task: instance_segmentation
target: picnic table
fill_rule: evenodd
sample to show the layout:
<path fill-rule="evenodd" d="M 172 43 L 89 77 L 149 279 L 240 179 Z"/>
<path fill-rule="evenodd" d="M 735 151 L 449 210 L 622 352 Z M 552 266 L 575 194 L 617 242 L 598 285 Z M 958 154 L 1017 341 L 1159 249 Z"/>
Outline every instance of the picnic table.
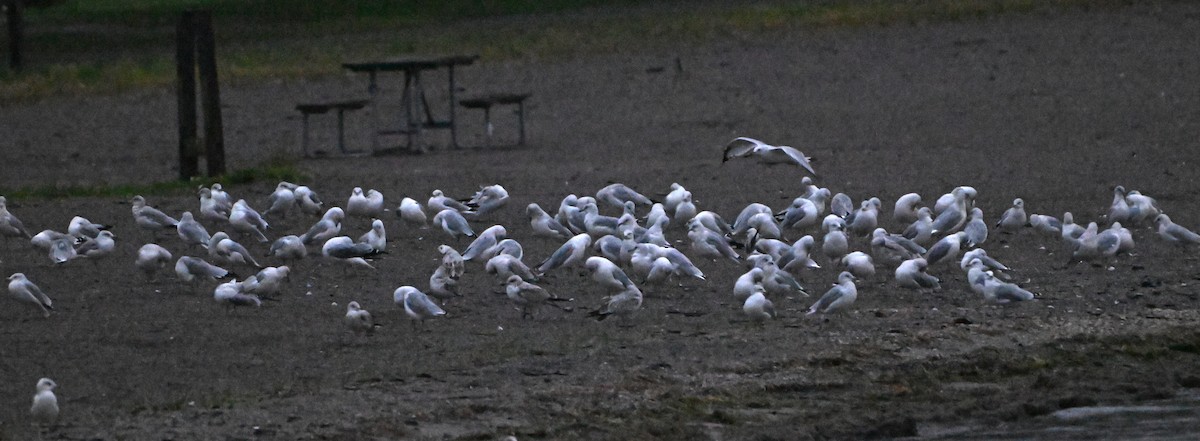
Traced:
<path fill-rule="evenodd" d="M 456 90 L 454 72 L 456 66 L 462 66 L 471 64 L 478 59 L 478 55 L 449 55 L 447 56 L 409 56 L 379 60 L 351 62 L 343 63 L 343 67 L 353 72 L 364 72 L 368 74 L 368 93 L 376 108 L 374 125 L 373 150 L 379 153 L 380 135 L 405 135 L 407 139 L 404 149 L 424 151 L 425 147 L 420 142 L 421 130 L 430 129 L 450 130 L 451 144 L 457 148 L 457 125 L 455 115 L 455 96 Z M 388 72 L 402 73 L 404 77 L 404 84 L 400 99 L 403 115 L 398 128 L 392 124 L 390 128 L 381 126 L 378 108 L 380 91 L 377 78 L 379 74 Z M 443 68 L 448 70 L 448 109 L 443 118 L 435 117 L 434 111 L 430 108 L 422 78 L 422 72 L 438 70 Z"/>

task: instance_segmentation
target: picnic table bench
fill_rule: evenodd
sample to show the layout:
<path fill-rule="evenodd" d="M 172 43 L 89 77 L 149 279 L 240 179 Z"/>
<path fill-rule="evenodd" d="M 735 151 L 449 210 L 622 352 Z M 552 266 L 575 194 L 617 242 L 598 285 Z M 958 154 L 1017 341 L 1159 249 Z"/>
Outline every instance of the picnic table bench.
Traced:
<path fill-rule="evenodd" d="M 311 157 L 309 150 L 309 116 L 313 114 L 325 114 L 332 110 L 337 113 L 337 145 L 342 154 L 350 155 L 368 153 L 363 151 L 348 151 L 345 146 L 345 139 L 344 116 L 345 112 L 362 109 L 371 102 L 367 99 L 352 99 L 332 101 L 301 103 L 296 105 L 296 109 L 302 113 L 302 136 L 301 145 L 305 157 Z M 323 153 L 319 150 L 313 153 Z"/>
<path fill-rule="evenodd" d="M 492 134 L 491 107 L 498 105 L 517 105 L 517 111 L 519 134 L 517 145 L 524 145 L 526 141 L 524 122 L 524 101 L 532 95 L 528 93 L 492 93 L 489 94 L 466 98 L 458 101 L 464 108 L 473 109 L 482 109 L 484 113 L 485 133 L 485 145 L 490 147 Z"/>

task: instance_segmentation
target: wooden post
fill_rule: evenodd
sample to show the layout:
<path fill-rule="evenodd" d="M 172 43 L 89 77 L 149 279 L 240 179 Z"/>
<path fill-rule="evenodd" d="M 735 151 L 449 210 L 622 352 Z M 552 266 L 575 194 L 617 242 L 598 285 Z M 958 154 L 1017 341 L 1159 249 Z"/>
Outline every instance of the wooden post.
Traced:
<path fill-rule="evenodd" d="M 181 14 L 176 31 L 176 54 L 177 74 L 176 87 L 177 97 L 179 142 L 178 146 L 180 179 L 185 181 L 199 175 L 197 127 L 195 61 L 195 24 L 193 12 L 186 11 Z"/>
<path fill-rule="evenodd" d="M 211 14 L 207 11 L 197 11 L 195 15 L 196 29 L 196 51 L 200 81 L 201 103 L 203 111 L 205 131 L 205 157 L 209 176 L 217 176 L 225 173 L 225 160 L 219 90 L 219 86 L 215 56 L 215 41 L 212 25 Z"/>
<path fill-rule="evenodd" d="M 9 46 L 8 63 L 11 69 L 17 71 L 21 70 L 23 62 L 22 55 L 23 37 L 22 0 L 7 0 L 6 16 L 9 38 Z"/>

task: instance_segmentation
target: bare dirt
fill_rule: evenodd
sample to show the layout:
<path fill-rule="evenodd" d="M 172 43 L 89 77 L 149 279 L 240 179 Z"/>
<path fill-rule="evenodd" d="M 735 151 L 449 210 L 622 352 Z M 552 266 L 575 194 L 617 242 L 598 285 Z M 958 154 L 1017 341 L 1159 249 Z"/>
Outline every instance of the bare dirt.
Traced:
<path fill-rule="evenodd" d="M 697 259 L 708 280 L 648 290 L 644 309 L 628 324 L 586 319 L 604 293 L 575 270 L 554 271 L 541 285 L 573 300 L 569 312 L 546 307 L 535 320 L 523 320 L 479 263 L 470 263 L 462 283 L 466 296 L 448 302 L 446 316 L 414 331 L 390 296 L 398 285 L 426 286 L 441 243 L 466 247 L 436 230 L 410 230 L 388 217 L 389 251 L 374 271 L 348 270 L 313 257 L 296 265 L 286 294 L 258 309 L 228 309 L 212 301 L 212 283 L 192 289 L 168 274 L 149 284 L 132 265 L 137 248 L 153 238 L 134 227 L 124 197 L 56 200 L 10 200 L 9 209 L 33 230 L 64 229 L 76 213 L 114 226 L 120 249 L 107 259 L 56 266 L 21 239 L 0 242 L 0 275 L 23 271 L 56 301 L 50 320 L 11 300 L 0 312 L 0 439 L 34 439 L 26 413 L 38 377 L 58 382 L 62 419 L 45 439 L 498 439 L 804 439 L 930 436 L 929 426 L 972 422 L 998 428 L 1022 426 L 1061 408 L 1158 400 L 1200 385 L 1196 249 L 1168 246 L 1147 227 L 1133 229 L 1138 249 L 1109 263 L 1068 265 L 1059 241 L 1027 230 L 1012 236 L 994 234 L 982 247 L 1012 267 L 1014 279 L 1039 296 L 1034 302 L 1007 306 L 990 305 L 969 290 L 958 267 L 934 267 L 944 289 L 923 294 L 898 288 L 885 275 L 861 282 L 859 300 L 846 314 L 816 318 L 802 314 L 813 298 L 776 298 L 781 318 L 761 325 L 745 321 L 729 293 L 743 266 Z M 532 201 L 551 208 L 568 193 L 590 194 L 610 182 L 622 182 L 658 197 L 677 181 L 693 192 L 699 206 L 731 219 L 751 201 L 782 208 L 801 191 L 797 169 L 719 160 L 723 143 L 740 135 L 796 146 L 815 158 L 819 184 L 858 200 L 917 192 L 931 200 L 960 184 L 978 188 L 978 204 L 992 221 L 1018 196 L 1032 213 L 1074 213 L 1078 221 L 1100 220 L 1117 184 L 1152 195 L 1177 223 L 1200 227 L 1197 179 L 1200 57 L 1200 5 L 1164 2 L 1110 10 L 1007 16 L 962 22 L 828 30 L 777 29 L 648 52 L 631 48 L 569 60 L 482 61 L 459 72 L 465 91 L 530 90 L 529 147 L 299 162 L 311 186 L 330 203 L 341 205 L 354 185 L 381 190 L 393 208 L 404 195 L 423 201 L 435 187 L 462 198 L 484 185 L 502 183 L 514 197 L 507 207 L 475 227 L 504 224 L 535 264 L 559 245 L 532 236 L 522 208 Z M 144 182 L 174 177 L 174 104 L 167 90 L 114 96 L 61 98 L 1 107 L 2 187 Z M 237 169 L 275 156 L 298 157 L 299 121 L 291 106 L 304 98 L 361 94 L 364 78 L 347 77 L 232 86 L 223 90 L 230 162 Z M 357 340 L 342 327 L 346 303 L 355 300 L 372 312 L 383 327 L 374 336 Z M 198 209 L 193 195 L 149 197 L 150 204 L 171 213 Z M 227 189 L 261 208 L 275 183 L 261 182 Z M 835 278 L 836 268 L 825 266 L 798 276 L 818 296 Z M 273 224 L 271 237 L 304 231 L 314 220 L 294 218 Z M 480 145 L 478 114 L 465 114 L 464 143 Z M 365 114 L 350 121 L 353 146 L 367 147 Z M 201 255 L 165 234 L 157 241 L 177 255 Z M 344 229 L 354 238 L 366 230 L 367 221 L 351 220 Z M 497 135 L 512 136 L 510 120 L 500 120 Z"/>

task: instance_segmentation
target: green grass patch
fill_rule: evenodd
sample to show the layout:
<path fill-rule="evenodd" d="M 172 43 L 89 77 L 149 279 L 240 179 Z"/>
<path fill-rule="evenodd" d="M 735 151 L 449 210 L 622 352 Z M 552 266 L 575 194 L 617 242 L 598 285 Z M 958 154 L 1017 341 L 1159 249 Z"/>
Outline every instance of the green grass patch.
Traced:
<path fill-rule="evenodd" d="M 40 186 L 6 190 L 0 188 L 0 195 L 4 195 L 11 200 L 44 199 L 59 199 L 79 197 L 118 197 L 127 198 L 135 195 L 154 196 L 167 196 L 194 192 L 198 186 L 210 186 L 215 182 L 226 186 L 258 182 L 303 181 L 308 178 L 292 165 L 280 163 L 238 170 L 216 177 L 199 177 L 188 180 L 181 180 L 144 184 L 107 186 L 103 185 L 89 186 L 68 185 L 64 186 Z"/>

